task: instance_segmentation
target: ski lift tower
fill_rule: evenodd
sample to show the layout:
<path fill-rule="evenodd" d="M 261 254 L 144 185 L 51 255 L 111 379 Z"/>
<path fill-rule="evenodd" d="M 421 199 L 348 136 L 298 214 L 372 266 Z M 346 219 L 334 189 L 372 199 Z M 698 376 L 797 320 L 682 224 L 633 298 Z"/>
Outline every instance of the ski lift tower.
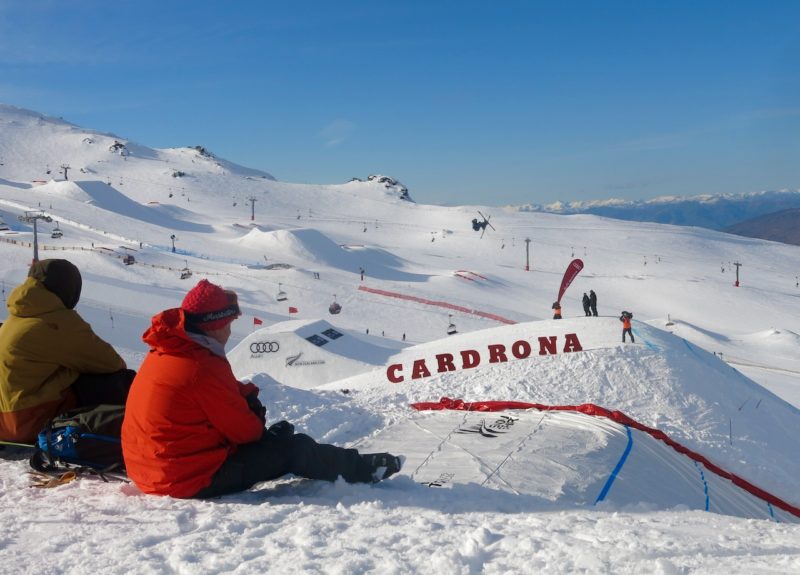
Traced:
<path fill-rule="evenodd" d="M 254 205 L 257 200 L 258 199 L 254 196 L 249 196 L 248 200 L 251 204 L 251 221 L 254 221 Z"/>
<path fill-rule="evenodd" d="M 42 220 L 48 223 L 52 221 L 51 217 L 47 215 L 42 211 L 26 211 L 24 215 L 18 217 L 19 221 L 26 223 L 32 223 L 33 225 L 34 236 L 33 243 L 33 262 L 35 263 L 39 260 L 38 253 L 38 235 L 37 224 L 38 220 Z"/>
<path fill-rule="evenodd" d="M 743 265 L 737 261 L 732 264 L 737 267 L 736 268 L 736 278 L 734 286 L 738 288 L 740 284 L 739 281 L 739 267 Z"/>
<path fill-rule="evenodd" d="M 529 247 L 531 240 L 528 238 L 525 239 L 526 247 L 526 260 L 525 271 L 529 271 Z"/>

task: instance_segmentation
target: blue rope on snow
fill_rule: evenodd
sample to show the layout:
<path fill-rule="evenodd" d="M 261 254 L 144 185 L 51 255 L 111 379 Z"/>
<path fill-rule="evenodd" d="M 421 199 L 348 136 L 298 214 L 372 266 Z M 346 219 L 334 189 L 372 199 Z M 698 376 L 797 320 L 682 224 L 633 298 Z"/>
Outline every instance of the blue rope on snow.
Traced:
<path fill-rule="evenodd" d="M 701 481 L 703 482 L 705 499 L 705 511 L 709 511 L 710 507 L 710 500 L 709 496 L 708 485 L 705 479 L 703 470 L 696 460 L 694 463 L 700 474 Z"/>
<path fill-rule="evenodd" d="M 605 499 L 614 481 L 621 470 L 627 458 L 631 451 L 633 443 L 632 435 L 629 426 L 625 426 L 628 441 L 625 449 L 620 459 L 616 465 L 597 498 L 594 504 L 596 505 Z"/>
<path fill-rule="evenodd" d="M 775 522 L 780 523 L 780 521 L 775 517 L 772 505 L 768 502 L 767 503 L 767 504 L 770 516 Z"/>

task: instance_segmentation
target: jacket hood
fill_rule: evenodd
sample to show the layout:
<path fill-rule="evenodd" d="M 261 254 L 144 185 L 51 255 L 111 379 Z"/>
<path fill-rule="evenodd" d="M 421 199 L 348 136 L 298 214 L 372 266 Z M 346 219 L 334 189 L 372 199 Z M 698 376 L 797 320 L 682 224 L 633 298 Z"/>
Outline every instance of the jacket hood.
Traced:
<path fill-rule="evenodd" d="M 172 308 L 161 312 L 151 318 L 151 326 L 143 333 L 142 340 L 154 350 L 170 353 L 186 352 L 197 347 L 185 330 L 185 319 L 181 308 Z"/>
<path fill-rule="evenodd" d="M 42 282 L 32 277 L 28 277 L 24 282 L 12 290 L 8 297 L 6 304 L 9 314 L 18 317 L 36 317 L 46 313 L 66 309 L 63 301 L 55 294 L 46 288 Z"/>
<path fill-rule="evenodd" d="M 77 267 L 66 259 L 47 259 L 34 262 L 29 269 L 28 276 L 41 282 L 44 287 L 59 297 L 67 309 L 74 309 L 79 300 L 82 287 L 82 280 L 81 275 Z"/>

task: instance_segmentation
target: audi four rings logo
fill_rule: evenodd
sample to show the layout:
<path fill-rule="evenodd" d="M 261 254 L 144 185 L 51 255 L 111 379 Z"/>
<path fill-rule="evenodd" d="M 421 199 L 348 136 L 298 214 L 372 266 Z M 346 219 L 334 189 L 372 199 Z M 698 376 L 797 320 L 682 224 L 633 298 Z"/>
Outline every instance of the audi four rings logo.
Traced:
<path fill-rule="evenodd" d="M 250 344 L 250 351 L 255 354 L 256 353 L 268 353 L 275 352 L 279 351 L 279 342 L 255 342 Z"/>

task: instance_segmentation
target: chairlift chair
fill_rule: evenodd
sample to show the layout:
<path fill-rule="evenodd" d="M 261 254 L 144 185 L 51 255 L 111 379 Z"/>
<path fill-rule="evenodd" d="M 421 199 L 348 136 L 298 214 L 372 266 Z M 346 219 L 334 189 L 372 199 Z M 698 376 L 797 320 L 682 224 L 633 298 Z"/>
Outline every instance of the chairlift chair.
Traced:
<path fill-rule="evenodd" d="M 330 304 L 329 309 L 329 313 L 335 315 L 339 314 L 341 311 L 341 305 L 337 303 L 336 298 L 335 294 L 333 303 Z"/>
<path fill-rule="evenodd" d="M 283 284 L 279 283 L 279 290 L 276 296 L 276 300 L 280 302 L 288 300 L 288 297 L 286 293 L 282 289 L 282 285 Z"/>
<path fill-rule="evenodd" d="M 449 324 L 447 328 L 447 334 L 450 335 L 457 333 L 457 329 L 455 325 L 452 321 L 452 315 L 449 315 L 450 319 Z"/>
<path fill-rule="evenodd" d="M 56 239 L 63 237 L 63 233 L 58 226 L 57 222 L 56 225 L 54 229 L 52 230 L 51 234 L 51 238 Z"/>

